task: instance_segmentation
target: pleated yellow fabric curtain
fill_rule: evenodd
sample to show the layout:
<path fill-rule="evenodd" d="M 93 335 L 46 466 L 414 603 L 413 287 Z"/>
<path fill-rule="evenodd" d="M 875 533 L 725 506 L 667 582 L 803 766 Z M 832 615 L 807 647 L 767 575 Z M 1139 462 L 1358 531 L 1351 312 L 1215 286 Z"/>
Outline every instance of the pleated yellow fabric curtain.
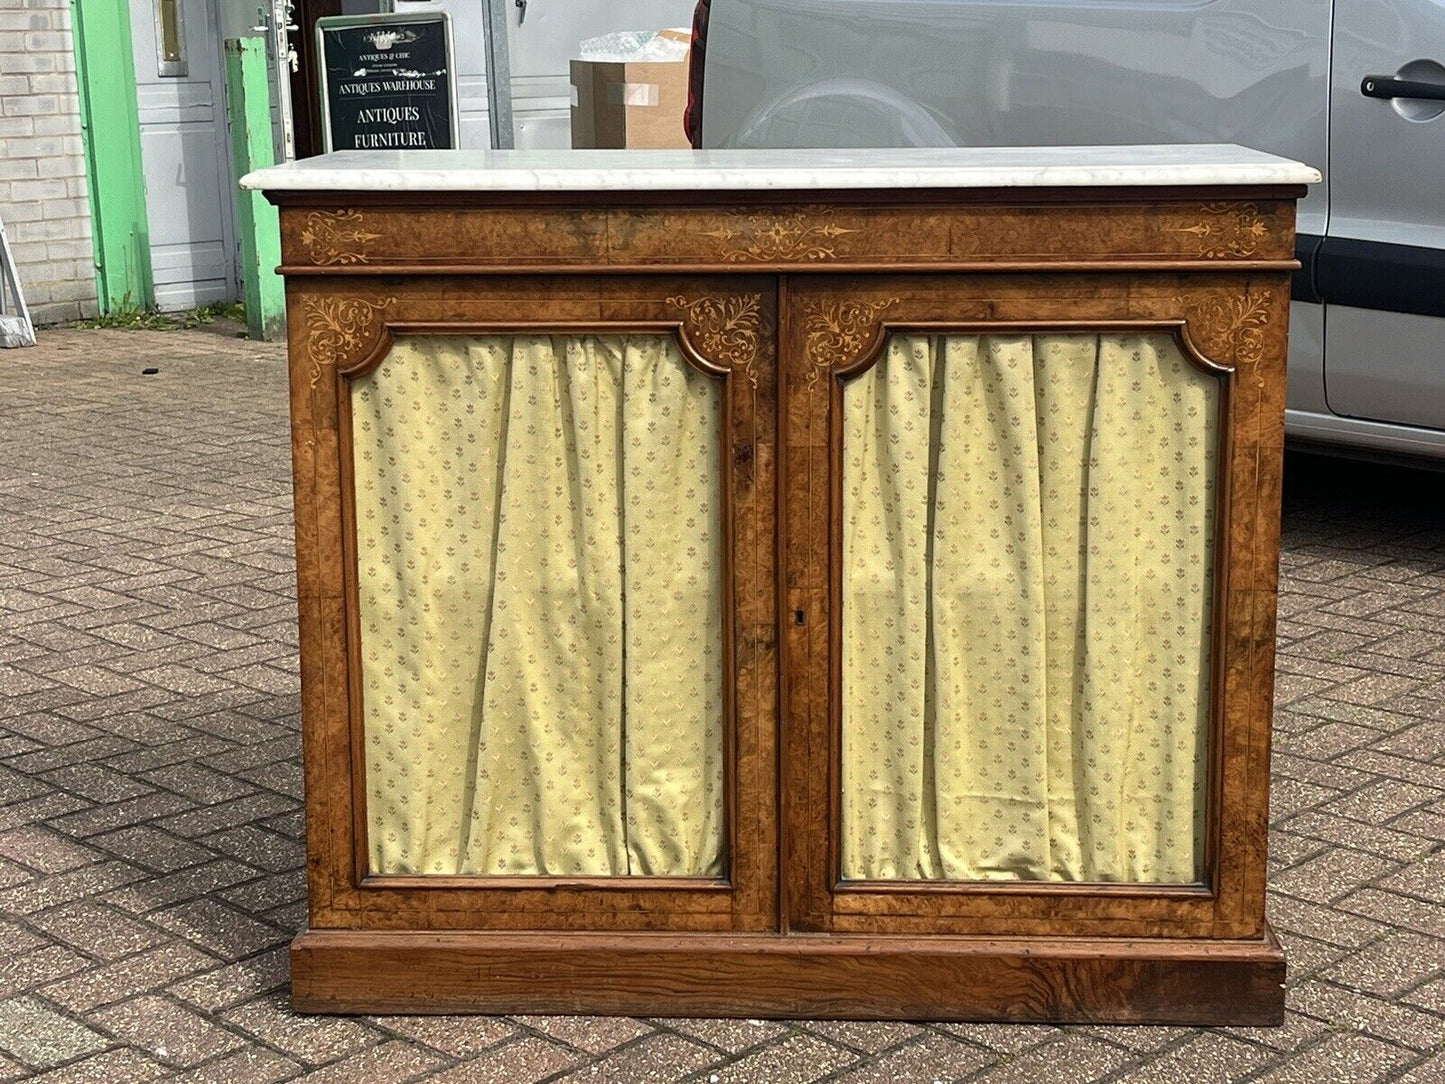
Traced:
<path fill-rule="evenodd" d="M 847 879 L 1022 880 L 1192 883 L 1201 878 L 1214 536 L 1218 381 L 1190 365 L 1169 335 L 891 335 L 877 364 L 845 384 L 843 465 L 842 870 Z"/>
<path fill-rule="evenodd" d="M 529 875 L 720 875 L 723 871 L 721 394 L 718 383 L 688 366 L 670 335 L 402 337 L 378 369 L 353 383 L 352 404 L 370 862 L 385 873 Z"/>

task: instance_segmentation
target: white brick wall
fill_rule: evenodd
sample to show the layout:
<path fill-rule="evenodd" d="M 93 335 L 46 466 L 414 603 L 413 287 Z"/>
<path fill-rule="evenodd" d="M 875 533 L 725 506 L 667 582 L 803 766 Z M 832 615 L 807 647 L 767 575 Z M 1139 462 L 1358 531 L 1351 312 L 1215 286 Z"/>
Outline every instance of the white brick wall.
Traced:
<path fill-rule="evenodd" d="M 0 0 L 0 216 L 4 221 L 27 302 L 36 323 L 53 323 L 95 314 L 97 302 L 69 0 Z"/>

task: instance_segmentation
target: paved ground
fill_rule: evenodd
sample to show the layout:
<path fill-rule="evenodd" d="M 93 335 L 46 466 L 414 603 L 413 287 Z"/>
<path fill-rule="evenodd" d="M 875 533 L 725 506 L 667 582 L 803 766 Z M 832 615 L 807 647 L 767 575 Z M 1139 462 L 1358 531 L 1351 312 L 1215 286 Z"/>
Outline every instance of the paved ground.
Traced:
<path fill-rule="evenodd" d="M 1277 1031 L 889 1025 L 537 1018 L 297 1018 L 285 1008 L 285 944 L 303 918 L 298 708 L 284 380 L 280 353 L 216 333 L 47 332 L 39 349 L 0 353 L 0 1079 L 108 1083 L 162 1079 L 243 1083 L 297 1079 L 344 1082 L 999 1081 L 1445 1081 L 1445 477 L 1298 457 L 1289 462 L 1274 807 L 1272 910 L 1292 958 L 1289 1024 Z"/>

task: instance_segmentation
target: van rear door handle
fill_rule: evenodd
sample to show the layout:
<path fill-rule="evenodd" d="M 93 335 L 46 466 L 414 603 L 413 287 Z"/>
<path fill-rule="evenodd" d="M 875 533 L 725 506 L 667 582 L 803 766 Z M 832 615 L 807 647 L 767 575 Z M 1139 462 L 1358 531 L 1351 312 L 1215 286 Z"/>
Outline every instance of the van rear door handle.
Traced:
<path fill-rule="evenodd" d="M 1406 98 L 1445 101 L 1445 85 L 1424 82 L 1383 75 L 1367 75 L 1362 79 L 1361 92 L 1366 97 L 1382 99 Z"/>

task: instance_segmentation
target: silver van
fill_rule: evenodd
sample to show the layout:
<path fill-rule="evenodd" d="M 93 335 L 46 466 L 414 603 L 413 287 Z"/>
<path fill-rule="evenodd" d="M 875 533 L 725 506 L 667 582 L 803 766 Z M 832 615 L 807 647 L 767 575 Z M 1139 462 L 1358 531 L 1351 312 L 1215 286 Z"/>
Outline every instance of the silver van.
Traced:
<path fill-rule="evenodd" d="M 1445 460 L 1445 52 L 1445 2 L 1428 0 L 701 0 L 695 18 L 690 135 L 702 147 L 963 146 L 1196 142 L 1241 144 L 1317 165 L 1326 179 L 1301 203 L 1289 373 L 1287 432 L 1294 441 Z"/>

